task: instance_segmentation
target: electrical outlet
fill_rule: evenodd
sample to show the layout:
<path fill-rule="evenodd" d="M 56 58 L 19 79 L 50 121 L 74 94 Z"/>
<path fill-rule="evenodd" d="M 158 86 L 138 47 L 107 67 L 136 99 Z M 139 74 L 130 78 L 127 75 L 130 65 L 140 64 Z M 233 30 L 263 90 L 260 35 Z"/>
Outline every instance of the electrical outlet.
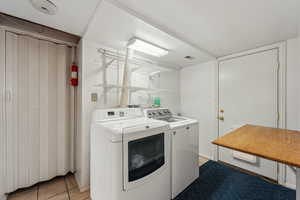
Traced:
<path fill-rule="evenodd" d="M 97 102 L 98 100 L 98 94 L 96 93 L 91 93 L 91 101 L 93 102 Z"/>

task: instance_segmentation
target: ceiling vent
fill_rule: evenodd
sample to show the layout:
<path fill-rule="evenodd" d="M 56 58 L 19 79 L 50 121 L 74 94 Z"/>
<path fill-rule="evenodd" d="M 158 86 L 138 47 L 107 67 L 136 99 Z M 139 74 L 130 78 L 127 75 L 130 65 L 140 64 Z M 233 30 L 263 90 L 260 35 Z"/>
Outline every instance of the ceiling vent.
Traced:
<path fill-rule="evenodd" d="M 190 60 L 196 59 L 194 57 L 190 56 L 186 56 L 183 58 Z"/>
<path fill-rule="evenodd" d="M 56 14 L 58 9 L 56 5 L 52 2 L 49 0 L 30 0 L 34 8 L 35 8 L 41 12 L 49 15 L 54 15 Z"/>

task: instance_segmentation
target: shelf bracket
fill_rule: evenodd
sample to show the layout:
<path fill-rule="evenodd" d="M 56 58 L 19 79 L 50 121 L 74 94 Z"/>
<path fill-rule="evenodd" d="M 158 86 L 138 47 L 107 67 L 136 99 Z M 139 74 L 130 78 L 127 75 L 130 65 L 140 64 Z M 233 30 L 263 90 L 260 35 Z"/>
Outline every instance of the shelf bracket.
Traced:
<path fill-rule="evenodd" d="M 104 104 L 108 103 L 107 102 L 107 91 L 108 93 L 107 84 L 107 64 L 105 55 L 103 52 L 102 56 L 102 60 L 103 74 L 102 73 L 103 85 L 104 87 L 103 88 L 104 100 Z"/>
<path fill-rule="evenodd" d="M 113 59 L 111 60 L 110 61 L 106 63 L 104 67 L 107 68 L 115 61 L 117 60 Z"/>

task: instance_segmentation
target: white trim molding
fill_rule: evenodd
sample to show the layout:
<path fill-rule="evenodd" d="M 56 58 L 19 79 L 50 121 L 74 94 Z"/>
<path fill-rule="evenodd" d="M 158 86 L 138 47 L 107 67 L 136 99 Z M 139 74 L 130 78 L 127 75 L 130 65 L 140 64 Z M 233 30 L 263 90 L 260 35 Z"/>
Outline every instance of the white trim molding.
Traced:
<path fill-rule="evenodd" d="M 75 47 L 78 45 L 75 43 L 68 42 L 61 40 L 55 39 L 50 37 L 44 36 L 40 34 L 31 32 L 30 31 L 26 31 L 19 29 L 11 27 L 0 25 L 0 28 L 4 30 L 5 31 L 12 32 L 16 34 L 24 35 L 38 39 L 53 42 L 59 44 L 68 45 L 66 46 Z"/>
<path fill-rule="evenodd" d="M 84 192 L 90 190 L 90 186 L 89 185 L 87 186 L 79 187 L 79 190 L 80 192 Z"/>
<path fill-rule="evenodd" d="M 0 196 L 0 200 L 7 200 L 7 195 L 3 194 L 5 195 L 2 195 Z"/>
<path fill-rule="evenodd" d="M 215 119 L 214 117 L 215 130 L 216 140 L 219 136 L 219 123 L 218 119 L 219 111 L 219 64 L 218 60 L 216 60 L 214 68 L 214 73 L 215 77 L 214 78 L 215 82 L 214 89 L 215 87 L 214 95 L 214 99 L 215 105 L 214 109 Z M 213 151 L 213 159 L 214 161 L 218 161 L 219 160 L 219 156 L 218 152 L 219 150 L 219 146 L 215 145 L 214 144 Z"/>
<path fill-rule="evenodd" d="M 6 110 L 5 105 L 6 94 L 6 90 L 5 81 L 6 83 L 5 76 L 5 31 L 4 29 L 0 27 L 0 161 L 1 159 L 0 166 L 0 199 L 6 199 L 6 194 L 5 196 L 6 188 L 6 141 L 6 131 L 5 114 Z"/>

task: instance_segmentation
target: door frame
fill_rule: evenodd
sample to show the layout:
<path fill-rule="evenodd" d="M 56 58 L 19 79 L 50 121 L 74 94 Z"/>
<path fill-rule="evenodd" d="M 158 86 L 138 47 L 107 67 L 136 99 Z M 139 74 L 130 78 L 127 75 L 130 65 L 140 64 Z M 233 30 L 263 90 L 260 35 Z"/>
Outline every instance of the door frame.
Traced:
<path fill-rule="evenodd" d="M 215 113 L 217 137 L 219 137 L 219 123 L 217 119 L 219 112 L 219 68 L 220 62 L 227 60 L 245 56 L 255 54 L 266 51 L 276 49 L 278 50 L 278 62 L 279 66 L 278 77 L 278 113 L 279 115 L 278 128 L 286 129 L 286 41 L 278 43 L 249 50 L 248 50 L 230 55 L 217 58 L 217 62 L 215 68 L 215 93 L 216 97 L 215 104 Z M 286 165 L 278 162 L 277 169 L 278 183 L 284 185 L 286 177 Z M 213 156 L 214 160 L 219 160 L 218 156 L 219 148 L 215 144 Z"/>
<path fill-rule="evenodd" d="M 0 25 L 0 82 L 0 113 L 0 149 L 1 147 L 0 154 L 0 160 L 6 160 L 6 109 L 5 105 L 6 97 L 6 88 L 5 63 L 6 63 L 5 58 L 5 47 L 6 41 L 5 43 L 6 38 L 5 33 L 5 29 L 3 29 Z M 6 177 L 6 162 L 1 162 L 0 167 L 0 195 L 0 199 L 2 200 L 6 199 L 6 195 L 4 194 L 6 191 L 6 187 L 5 183 Z"/>

